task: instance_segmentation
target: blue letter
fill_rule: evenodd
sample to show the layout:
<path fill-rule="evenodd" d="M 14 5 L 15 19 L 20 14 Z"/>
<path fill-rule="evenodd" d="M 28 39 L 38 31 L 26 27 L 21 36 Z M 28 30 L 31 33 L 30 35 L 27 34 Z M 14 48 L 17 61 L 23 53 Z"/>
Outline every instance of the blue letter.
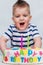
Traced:
<path fill-rule="evenodd" d="M 32 50 L 28 50 L 28 55 L 29 57 L 32 53 Z"/>
<path fill-rule="evenodd" d="M 25 57 L 21 57 L 21 62 L 23 62 L 24 58 Z"/>
<path fill-rule="evenodd" d="M 40 62 L 41 58 L 42 57 L 38 57 L 38 61 Z"/>

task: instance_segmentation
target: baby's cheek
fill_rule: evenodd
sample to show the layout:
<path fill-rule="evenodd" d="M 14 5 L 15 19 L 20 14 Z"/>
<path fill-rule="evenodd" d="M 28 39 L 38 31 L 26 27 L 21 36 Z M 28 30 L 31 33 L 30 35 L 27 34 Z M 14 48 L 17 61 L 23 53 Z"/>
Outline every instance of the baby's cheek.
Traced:
<path fill-rule="evenodd" d="M 27 24 L 29 20 L 27 19 L 25 19 L 25 21 Z"/>

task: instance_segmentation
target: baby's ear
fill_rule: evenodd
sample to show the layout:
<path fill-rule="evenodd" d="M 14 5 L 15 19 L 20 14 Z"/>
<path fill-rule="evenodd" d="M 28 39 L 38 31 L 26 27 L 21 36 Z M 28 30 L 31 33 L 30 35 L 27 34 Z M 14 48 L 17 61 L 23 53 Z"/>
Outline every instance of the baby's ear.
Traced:
<path fill-rule="evenodd" d="M 32 17 L 33 16 L 28 17 L 30 18 L 29 21 L 31 21 Z"/>
<path fill-rule="evenodd" d="M 30 21 L 32 18 L 32 16 L 30 16 Z"/>
<path fill-rule="evenodd" d="M 29 18 L 29 23 L 31 21 L 32 17 L 31 15 Z"/>

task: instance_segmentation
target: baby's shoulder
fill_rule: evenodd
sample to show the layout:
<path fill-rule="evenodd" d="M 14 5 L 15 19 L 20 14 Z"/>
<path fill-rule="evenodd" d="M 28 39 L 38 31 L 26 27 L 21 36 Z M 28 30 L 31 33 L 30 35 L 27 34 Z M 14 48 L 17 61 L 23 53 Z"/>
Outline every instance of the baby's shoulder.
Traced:
<path fill-rule="evenodd" d="M 11 28 L 15 28 L 15 24 L 10 24 L 9 27 Z"/>
<path fill-rule="evenodd" d="M 31 23 L 30 26 L 30 27 L 34 28 L 38 27 L 36 25 Z"/>

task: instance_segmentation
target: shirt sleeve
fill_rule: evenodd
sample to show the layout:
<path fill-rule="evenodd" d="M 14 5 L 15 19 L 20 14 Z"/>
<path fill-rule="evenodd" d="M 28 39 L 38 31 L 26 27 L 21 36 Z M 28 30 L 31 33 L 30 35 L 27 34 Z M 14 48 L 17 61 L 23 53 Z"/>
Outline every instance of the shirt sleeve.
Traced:
<path fill-rule="evenodd" d="M 4 32 L 3 35 L 5 38 L 9 40 L 10 39 L 12 39 L 12 29 L 11 25 L 10 25 L 7 30 L 7 31 Z"/>
<path fill-rule="evenodd" d="M 37 27 L 38 26 L 34 26 L 33 29 L 33 38 L 38 37 L 40 36 L 40 38 L 42 37 L 40 35 Z"/>

